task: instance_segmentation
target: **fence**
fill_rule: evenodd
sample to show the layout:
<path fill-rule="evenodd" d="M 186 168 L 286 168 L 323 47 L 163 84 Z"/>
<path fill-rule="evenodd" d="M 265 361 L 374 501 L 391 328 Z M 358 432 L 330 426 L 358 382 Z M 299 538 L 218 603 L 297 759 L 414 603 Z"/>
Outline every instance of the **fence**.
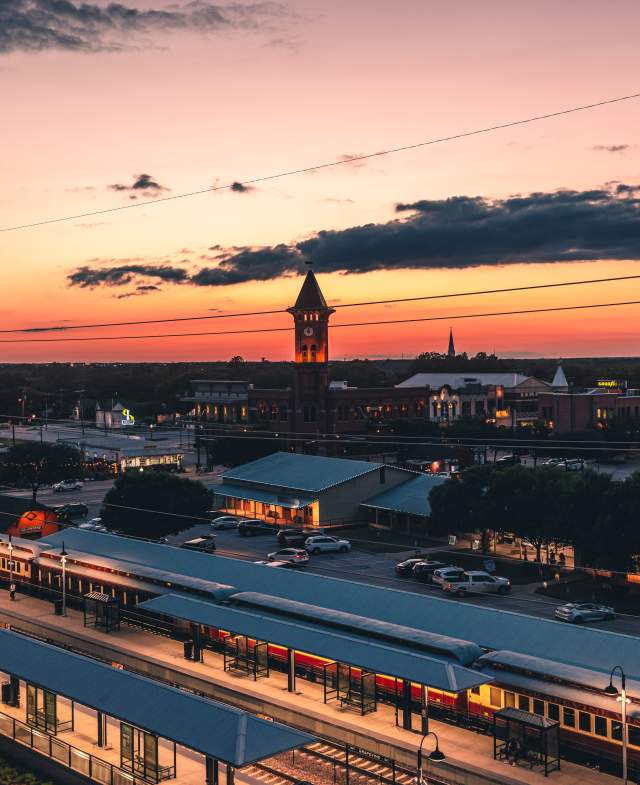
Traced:
<path fill-rule="evenodd" d="M 136 777 L 114 765 L 96 757 L 89 753 L 76 748 L 57 738 L 35 729 L 3 713 L 0 713 L 0 734 L 9 738 L 102 785 L 148 785 L 147 781 Z M 176 776 L 174 771 L 171 776 Z"/>

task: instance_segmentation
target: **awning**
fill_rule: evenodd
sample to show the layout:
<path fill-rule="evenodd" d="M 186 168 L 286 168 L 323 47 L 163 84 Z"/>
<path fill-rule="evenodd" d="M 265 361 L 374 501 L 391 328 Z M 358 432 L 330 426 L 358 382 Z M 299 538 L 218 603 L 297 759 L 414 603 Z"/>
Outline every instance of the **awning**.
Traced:
<path fill-rule="evenodd" d="M 289 495 L 272 492 L 263 489 L 225 484 L 211 486 L 211 490 L 218 496 L 230 497 L 249 500 L 282 507 L 296 509 L 307 507 L 317 500 L 313 498 Z"/>
<path fill-rule="evenodd" d="M 421 654 L 401 646 L 381 643 L 365 635 L 359 636 L 328 630 L 324 627 L 307 623 L 285 621 L 275 616 L 238 610 L 204 601 L 169 594 L 137 604 L 141 609 L 246 636 L 251 638 L 362 668 L 379 674 L 403 679 L 453 693 L 458 693 L 492 680 L 483 674 L 460 665 L 447 658 Z"/>
<path fill-rule="evenodd" d="M 313 742 L 314 737 L 274 722 L 264 720 L 240 710 L 70 652 L 7 630 L 0 630 L 0 671 L 50 690 L 58 694 L 200 753 L 236 767 L 240 767 Z"/>

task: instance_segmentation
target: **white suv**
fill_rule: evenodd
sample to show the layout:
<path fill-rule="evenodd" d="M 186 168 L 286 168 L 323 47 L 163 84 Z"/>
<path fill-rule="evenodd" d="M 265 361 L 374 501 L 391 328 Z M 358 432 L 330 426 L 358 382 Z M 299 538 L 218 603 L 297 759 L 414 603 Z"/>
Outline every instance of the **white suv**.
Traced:
<path fill-rule="evenodd" d="M 505 578 L 497 576 L 493 576 L 486 572 L 476 571 L 469 571 L 464 573 L 460 579 L 442 583 L 443 590 L 455 594 L 461 598 L 471 593 L 488 593 L 490 592 L 504 594 L 510 590 L 511 586 L 510 581 Z"/>
<path fill-rule="evenodd" d="M 454 566 L 449 566 L 435 569 L 432 576 L 432 583 L 442 586 L 443 584 L 459 580 L 464 576 L 464 571 L 462 568 Z"/>
<path fill-rule="evenodd" d="M 310 553 L 317 554 L 328 552 L 340 552 L 345 553 L 351 550 L 351 544 L 348 540 L 327 536 L 320 536 L 316 535 L 307 538 L 305 542 L 305 550 Z"/>

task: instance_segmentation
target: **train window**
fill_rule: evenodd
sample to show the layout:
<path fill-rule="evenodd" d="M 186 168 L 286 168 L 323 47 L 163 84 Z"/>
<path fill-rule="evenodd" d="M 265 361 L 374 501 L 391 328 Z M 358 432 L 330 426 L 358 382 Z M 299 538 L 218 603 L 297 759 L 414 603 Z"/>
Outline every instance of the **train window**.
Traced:
<path fill-rule="evenodd" d="M 622 725 L 619 721 L 612 720 L 611 725 L 611 738 L 617 741 L 622 741 Z"/>
<path fill-rule="evenodd" d="M 628 743 L 635 746 L 640 747 L 640 727 L 631 725 L 628 725 Z"/>
<path fill-rule="evenodd" d="M 560 713 L 558 704 L 552 703 L 547 703 L 547 715 L 551 720 L 559 721 L 560 717 Z"/>
<path fill-rule="evenodd" d="M 519 695 L 518 698 L 518 709 L 529 712 L 530 708 L 530 700 L 528 696 Z"/>
<path fill-rule="evenodd" d="M 511 692 L 505 691 L 504 694 L 504 703 L 505 707 L 515 707 L 515 694 Z"/>
<path fill-rule="evenodd" d="M 502 706 L 501 695 L 501 690 L 498 688 L 490 687 L 490 704 L 493 706 L 500 707 Z"/>
<path fill-rule="evenodd" d="M 591 732 L 592 729 L 591 716 L 588 712 L 579 712 L 579 729 L 582 731 Z"/>
<path fill-rule="evenodd" d="M 533 699 L 533 713 L 544 717 L 544 701 L 537 699 Z"/>
<path fill-rule="evenodd" d="M 596 735 L 604 737 L 608 736 L 607 727 L 607 721 L 605 717 L 595 715 L 594 720 L 594 731 Z"/>
<path fill-rule="evenodd" d="M 575 710 L 571 708 L 566 708 L 566 706 L 563 710 L 563 724 L 568 727 L 575 727 Z"/>
<path fill-rule="evenodd" d="M 476 686 L 471 688 L 471 693 L 475 695 L 480 695 L 480 687 L 478 686 Z"/>

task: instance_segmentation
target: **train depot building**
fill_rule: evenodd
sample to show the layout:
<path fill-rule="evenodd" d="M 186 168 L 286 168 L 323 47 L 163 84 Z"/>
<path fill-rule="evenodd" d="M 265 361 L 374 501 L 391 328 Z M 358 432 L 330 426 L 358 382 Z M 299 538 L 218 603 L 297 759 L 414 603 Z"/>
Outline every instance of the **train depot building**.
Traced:
<path fill-rule="evenodd" d="M 605 772 L 619 774 L 622 732 L 619 703 L 605 693 L 612 666 L 621 665 L 627 674 L 629 764 L 634 777 L 640 761 L 640 661 L 635 638 L 487 608 L 311 574 L 304 574 L 103 533 L 71 529 L 34 541 L 12 540 L 13 560 L 24 565 L 13 575 L 19 589 L 14 603 L 0 590 L 0 620 L 16 630 L 103 660 L 277 721 L 318 738 L 322 749 L 340 749 L 341 761 L 385 760 L 385 773 L 378 782 L 393 782 L 399 771 L 415 772 L 415 751 L 422 733 L 435 730 L 449 759 L 442 764 L 443 777 L 457 783 L 456 770 L 485 772 L 487 782 L 515 776 L 504 765 L 506 733 L 519 733 L 518 780 L 533 783 L 546 775 L 561 779 L 573 770 L 574 781 L 588 782 L 594 770 L 575 766 L 598 763 L 600 784 L 608 781 Z M 0 661 L 0 670 L 73 699 L 73 695 Z M 119 623 L 96 626 L 96 597 L 110 603 Z M 54 615 L 54 602 L 60 600 L 63 581 L 68 616 Z M 0 565 L 7 566 L 8 538 L 0 536 Z"/>
<path fill-rule="evenodd" d="M 301 525 L 309 527 L 325 527 L 361 524 L 367 519 L 367 511 L 377 508 L 378 502 L 388 504 L 384 492 L 397 490 L 397 498 L 410 494 L 416 496 L 415 480 L 421 476 L 410 470 L 374 462 L 283 452 L 279 452 L 223 472 L 221 485 L 212 486 L 216 496 L 216 505 L 222 512 L 246 517 L 263 519 L 282 526 Z M 427 517 L 429 512 L 428 495 L 433 485 L 443 482 L 443 478 L 435 477 L 421 483 L 419 500 L 414 497 L 412 509 L 417 516 Z M 384 518 L 391 529 L 392 518 Z"/>

